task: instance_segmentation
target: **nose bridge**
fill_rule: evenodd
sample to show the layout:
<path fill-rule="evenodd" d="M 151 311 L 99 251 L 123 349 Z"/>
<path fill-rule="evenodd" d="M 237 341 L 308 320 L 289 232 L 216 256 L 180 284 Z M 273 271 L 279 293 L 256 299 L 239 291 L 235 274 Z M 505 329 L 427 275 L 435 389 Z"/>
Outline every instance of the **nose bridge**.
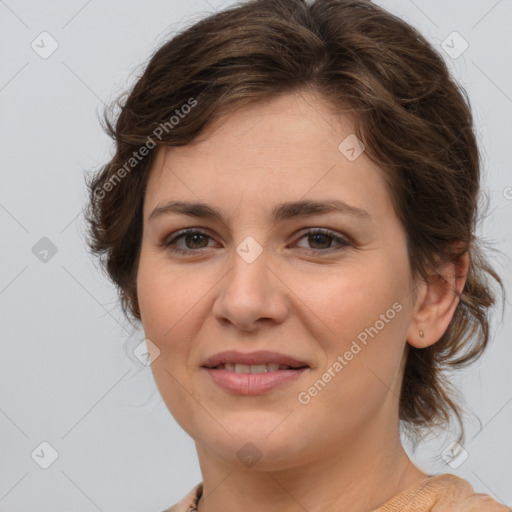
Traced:
<path fill-rule="evenodd" d="M 260 305 L 268 294 L 268 273 L 269 253 L 253 237 L 249 236 L 244 239 L 237 247 L 231 259 L 232 270 L 228 275 L 226 292 L 234 295 L 238 303 L 249 300 Z"/>
<path fill-rule="evenodd" d="M 222 282 L 222 288 L 214 304 L 214 313 L 217 318 L 227 320 L 241 328 L 248 329 L 260 318 L 271 318 L 277 322 L 283 321 L 287 309 L 285 298 L 279 286 L 279 281 L 272 277 L 272 272 L 269 267 L 271 256 L 255 238 L 248 236 L 237 246 L 230 260 L 231 268 Z"/>

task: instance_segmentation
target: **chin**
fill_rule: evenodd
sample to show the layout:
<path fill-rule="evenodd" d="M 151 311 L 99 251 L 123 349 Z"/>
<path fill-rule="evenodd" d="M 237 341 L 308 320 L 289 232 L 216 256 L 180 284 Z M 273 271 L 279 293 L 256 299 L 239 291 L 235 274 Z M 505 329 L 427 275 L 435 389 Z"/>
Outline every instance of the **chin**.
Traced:
<path fill-rule="evenodd" d="M 311 436 L 304 436 L 304 431 L 300 432 L 291 431 L 290 425 L 286 426 L 283 414 L 263 415 L 259 410 L 252 413 L 239 414 L 236 419 L 232 417 L 228 422 L 224 416 L 229 433 L 216 429 L 216 435 L 212 436 L 212 430 L 204 431 L 199 434 L 195 431 L 193 436 L 201 444 L 224 460 L 229 464 L 257 471 L 276 471 L 286 469 L 295 465 L 299 460 L 303 460 L 308 452 L 314 453 L 314 446 L 308 446 L 307 441 Z"/>

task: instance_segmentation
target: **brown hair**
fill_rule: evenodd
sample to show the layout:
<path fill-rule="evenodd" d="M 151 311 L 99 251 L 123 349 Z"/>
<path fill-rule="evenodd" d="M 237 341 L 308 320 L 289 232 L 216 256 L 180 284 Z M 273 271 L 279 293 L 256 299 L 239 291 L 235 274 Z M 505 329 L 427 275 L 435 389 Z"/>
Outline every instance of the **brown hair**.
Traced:
<path fill-rule="evenodd" d="M 454 413 L 463 433 L 460 410 L 443 370 L 468 364 L 480 356 L 489 342 L 488 308 L 496 302 L 489 275 L 503 288 L 501 280 L 485 258 L 475 235 L 480 177 L 479 157 L 469 103 L 464 89 L 452 79 L 444 61 L 418 31 L 394 15 L 366 0 L 252 0 L 201 20 L 168 41 L 156 51 L 130 93 L 116 104 L 121 109 L 114 124 L 109 118 L 113 111 L 104 111 L 105 129 L 115 142 L 115 156 L 87 182 L 90 198 L 85 215 L 89 225 L 89 248 L 100 257 L 108 275 L 117 286 L 125 316 L 140 320 L 136 289 L 136 280 L 142 230 L 142 207 L 155 147 L 191 144 L 204 128 L 228 109 L 243 106 L 282 93 L 310 88 L 339 110 L 354 112 L 357 136 L 365 143 L 367 156 L 384 168 L 394 206 L 407 234 L 409 261 L 414 275 L 426 278 L 445 261 L 455 261 L 469 250 L 470 264 L 467 279 L 452 321 L 440 341 L 425 349 L 409 347 L 400 400 L 400 418 L 412 433 L 448 423 Z"/>

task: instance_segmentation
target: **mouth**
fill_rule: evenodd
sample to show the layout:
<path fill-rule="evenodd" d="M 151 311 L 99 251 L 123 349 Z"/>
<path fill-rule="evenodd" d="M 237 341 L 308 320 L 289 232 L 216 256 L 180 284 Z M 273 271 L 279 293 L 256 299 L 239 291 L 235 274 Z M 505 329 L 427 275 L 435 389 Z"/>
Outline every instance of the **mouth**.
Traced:
<path fill-rule="evenodd" d="M 210 376 L 214 383 L 224 390 L 236 395 L 258 395 L 268 393 L 279 387 L 291 382 L 298 378 L 307 371 L 310 367 L 307 363 L 290 356 L 276 352 L 264 351 L 245 353 L 230 351 L 217 354 L 206 360 L 202 366 Z"/>
<path fill-rule="evenodd" d="M 241 373 L 263 373 L 266 371 L 275 371 L 283 369 L 296 369 L 305 367 L 309 367 L 308 363 L 289 355 L 273 351 L 257 351 L 246 353 L 232 350 L 218 353 L 210 357 L 203 362 L 202 366 L 206 368 L 215 369 L 224 369 Z"/>
<path fill-rule="evenodd" d="M 276 363 L 260 364 L 256 364 L 228 363 L 224 363 L 208 369 L 221 369 L 225 370 L 239 374 L 259 374 L 263 373 L 279 371 L 284 370 L 295 370 L 308 367 L 307 365 L 305 366 L 294 367 L 283 364 Z"/>

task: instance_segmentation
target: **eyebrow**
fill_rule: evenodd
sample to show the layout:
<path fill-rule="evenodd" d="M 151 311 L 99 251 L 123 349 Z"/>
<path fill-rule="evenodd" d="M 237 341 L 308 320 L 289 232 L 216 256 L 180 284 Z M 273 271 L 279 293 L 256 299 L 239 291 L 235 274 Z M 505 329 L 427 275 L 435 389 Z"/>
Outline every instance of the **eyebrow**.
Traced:
<path fill-rule="evenodd" d="M 346 203 L 340 200 L 326 200 L 322 201 L 304 200 L 299 201 L 285 202 L 275 206 L 272 211 L 272 216 L 274 223 L 292 218 L 318 215 L 330 213 L 340 213 L 355 216 L 362 219 L 370 220 L 371 216 L 368 212 L 362 209 Z M 149 222 L 163 215 L 176 213 L 198 218 L 213 219 L 225 223 L 221 213 L 217 210 L 204 203 L 199 202 L 177 201 L 170 201 L 164 205 L 156 207 L 147 218 Z"/>

